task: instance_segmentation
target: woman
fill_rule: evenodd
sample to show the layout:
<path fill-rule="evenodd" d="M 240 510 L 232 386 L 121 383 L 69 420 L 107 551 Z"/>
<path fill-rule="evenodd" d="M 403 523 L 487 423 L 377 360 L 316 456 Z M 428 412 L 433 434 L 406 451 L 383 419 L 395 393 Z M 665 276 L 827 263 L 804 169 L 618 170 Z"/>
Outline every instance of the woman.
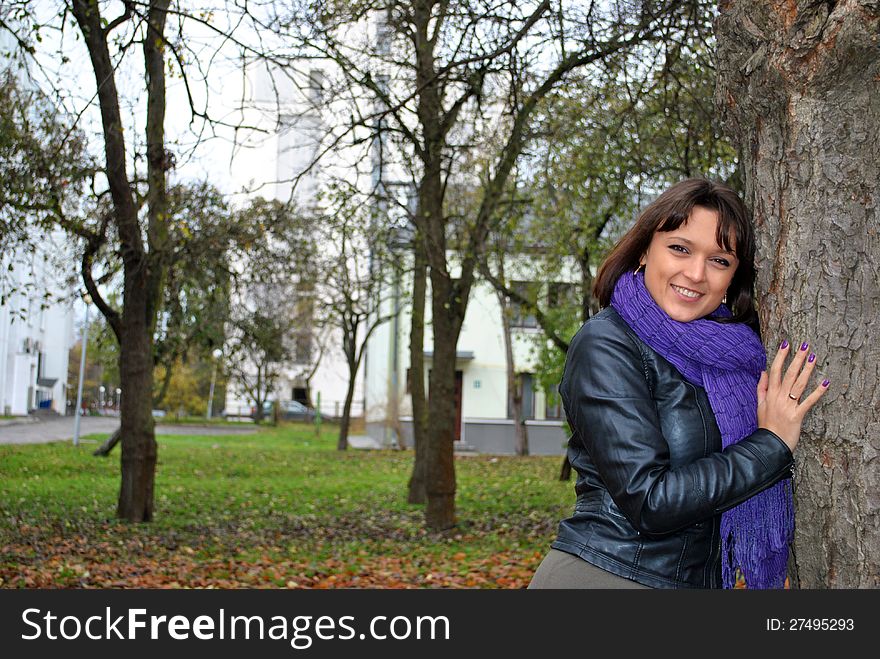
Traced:
<path fill-rule="evenodd" d="M 530 588 L 710 588 L 731 587 L 740 576 L 750 589 L 783 587 L 794 522 L 790 478 L 803 418 L 827 390 L 829 380 L 806 392 L 817 359 L 806 341 L 793 348 L 783 341 L 768 372 L 753 299 L 755 242 L 750 219 L 740 199 L 729 186 L 694 178 L 673 186 L 649 205 L 601 266 L 593 290 L 604 309 L 585 324 L 571 341 L 560 391 L 570 427 L 568 458 L 577 472 L 575 513 L 560 523 L 557 539 L 533 578 Z M 786 370 L 783 364 L 791 352 L 795 356 Z"/>

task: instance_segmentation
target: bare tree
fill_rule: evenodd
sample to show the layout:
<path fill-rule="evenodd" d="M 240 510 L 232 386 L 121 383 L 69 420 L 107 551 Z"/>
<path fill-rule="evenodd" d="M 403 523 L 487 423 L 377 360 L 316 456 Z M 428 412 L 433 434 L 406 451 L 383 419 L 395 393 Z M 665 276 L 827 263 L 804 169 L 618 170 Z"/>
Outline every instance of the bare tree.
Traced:
<path fill-rule="evenodd" d="M 507 379 L 508 402 L 513 420 L 515 441 L 514 445 L 516 454 L 522 456 L 529 455 L 528 435 L 523 408 L 523 389 L 521 379 L 517 377 L 517 373 L 513 347 L 513 337 L 511 329 L 511 317 L 514 307 L 502 292 L 495 291 L 499 304 L 505 348 Z"/>
<path fill-rule="evenodd" d="M 290 334 L 295 324 L 295 318 L 288 304 L 276 294 L 259 294 L 251 288 L 250 292 L 251 304 L 238 304 L 229 323 L 229 333 L 226 344 L 227 348 L 226 363 L 230 377 L 237 382 L 242 390 L 255 404 L 254 418 L 258 422 L 263 419 L 264 405 L 275 390 L 283 365 L 291 356 Z"/>
<path fill-rule="evenodd" d="M 478 265 L 480 271 L 493 287 L 498 301 L 505 354 L 507 389 L 507 406 L 513 421 L 515 454 L 522 456 L 529 455 L 528 432 L 523 406 L 524 394 L 523 379 L 517 368 L 514 346 L 518 334 L 515 330 L 514 325 L 518 328 L 526 321 L 538 323 L 531 310 L 540 308 L 537 303 L 538 291 L 542 284 L 534 281 L 510 281 L 508 271 L 512 265 L 519 274 L 533 278 L 537 271 L 531 258 L 526 268 L 522 268 L 524 257 L 529 253 L 530 231 L 513 231 L 514 226 L 523 227 L 523 208 L 510 201 L 498 210 L 503 216 L 490 233 L 483 258 Z M 507 195 L 509 200 L 516 197 L 516 184 L 508 186 Z"/>
<path fill-rule="evenodd" d="M 226 361 L 229 374 L 256 406 L 255 413 L 257 420 L 262 420 L 264 403 L 269 400 L 288 364 L 297 355 L 303 336 L 310 338 L 314 330 L 314 293 L 317 282 L 317 250 L 318 230 L 315 217 L 284 203 L 255 196 L 244 206 L 233 212 L 231 226 L 236 228 L 236 250 L 229 249 L 230 269 L 230 296 L 226 335 Z"/>
<path fill-rule="evenodd" d="M 876 81 L 880 78 L 880 6 L 875 2 L 795 2 L 779 4 L 735 0 L 721 4 L 717 26 L 719 82 L 716 98 L 733 141 L 738 144 L 746 201 L 752 208 L 758 235 L 758 275 L 759 313 L 768 346 L 778 345 L 782 339 L 808 341 L 822 362 L 818 371 L 832 381 L 830 393 L 807 419 L 797 457 L 796 491 L 795 580 L 803 587 L 880 587 L 880 538 L 876 500 L 880 477 L 875 466 L 880 432 L 880 330 L 876 321 L 880 310 L 880 234 L 877 229 L 880 196 L 880 104 Z"/>
<path fill-rule="evenodd" d="M 107 320 L 120 345 L 120 374 L 123 392 L 121 408 L 121 480 L 117 516 L 130 521 L 151 521 L 157 449 L 152 420 L 153 342 L 169 265 L 173 257 L 169 211 L 168 178 L 178 159 L 168 147 L 166 136 L 166 74 L 169 69 L 182 76 L 194 123 L 209 131 L 220 124 L 208 117 L 205 98 L 198 99 L 192 85 L 199 80 L 207 91 L 207 75 L 215 53 L 195 53 L 185 32 L 195 23 L 221 37 L 214 45 L 244 47 L 235 37 L 235 20 L 222 29 L 205 13 L 189 15 L 168 0 L 126 1 L 117 6 L 119 14 L 107 16 L 108 6 L 95 0 L 73 0 L 51 4 L 19 0 L 5 5 L 0 27 L 11 34 L 33 68 L 40 69 L 49 59 L 59 69 L 72 60 L 62 46 L 53 56 L 38 49 L 46 32 L 65 35 L 72 25 L 84 50 L 73 56 L 89 62 L 94 81 L 94 95 L 81 107 L 69 110 L 79 118 L 95 103 L 100 120 L 101 159 L 100 174 L 93 179 L 94 214 L 73 217 L 59 204 L 47 209 L 53 221 L 82 242 L 81 275 L 90 297 Z M 120 70 L 128 72 L 128 61 L 143 77 L 146 103 L 137 109 L 137 100 L 123 98 L 119 85 Z M 122 277 L 122 306 L 117 310 L 103 298 L 99 287 L 104 277 L 111 277 L 117 264 Z M 63 104 L 73 97 L 60 88 L 55 91 Z M 44 71 L 44 80 L 55 80 L 61 77 Z M 196 144 L 203 135 L 196 126 Z"/>
<path fill-rule="evenodd" d="M 398 267 L 391 259 L 391 228 L 379 222 L 385 219 L 377 217 L 374 205 L 351 184 L 339 181 L 328 193 L 329 208 L 320 221 L 323 233 L 321 241 L 326 250 L 318 262 L 320 277 L 316 277 L 316 306 L 320 307 L 325 327 L 339 333 L 348 369 L 348 384 L 342 412 L 337 449 L 347 450 L 352 406 L 357 378 L 368 340 L 375 330 L 396 315 L 397 310 L 384 311 L 390 293 L 389 288 L 393 268 Z"/>

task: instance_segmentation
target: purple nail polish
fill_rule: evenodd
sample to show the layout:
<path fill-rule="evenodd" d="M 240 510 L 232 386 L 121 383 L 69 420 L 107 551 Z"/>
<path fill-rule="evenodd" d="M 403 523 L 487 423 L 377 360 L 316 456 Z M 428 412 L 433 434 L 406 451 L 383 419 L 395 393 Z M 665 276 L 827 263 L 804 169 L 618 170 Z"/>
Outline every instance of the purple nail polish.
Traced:
<path fill-rule="evenodd" d="M 807 350 L 809 346 L 808 342 L 803 342 L 800 348 L 801 351 L 805 351 Z"/>
<path fill-rule="evenodd" d="M 813 362 L 814 362 L 816 357 L 815 353 L 811 353 L 808 358 L 808 362 L 812 363 Z"/>
<path fill-rule="evenodd" d="M 789 345 L 787 340 L 783 340 L 781 344 L 780 345 L 780 349 L 784 349 L 788 347 L 788 345 Z"/>
<path fill-rule="evenodd" d="M 821 387 L 822 386 L 827 388 L 829 385 L 831 380 L 825 379 L 822 383 Z"/>

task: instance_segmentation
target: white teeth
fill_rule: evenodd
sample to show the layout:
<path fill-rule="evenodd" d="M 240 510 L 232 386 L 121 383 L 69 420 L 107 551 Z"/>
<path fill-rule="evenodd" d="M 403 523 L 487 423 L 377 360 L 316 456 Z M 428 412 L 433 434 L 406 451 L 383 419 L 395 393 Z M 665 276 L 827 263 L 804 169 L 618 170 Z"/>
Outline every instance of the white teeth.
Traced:
<path fill-rule="evenodd" d="M 686 289 L 673 285 L 672 286 L 675 290 L 686 297 L 692 298 L 696 298 L 701 297 L 702 294 L 690 291 Z"/>

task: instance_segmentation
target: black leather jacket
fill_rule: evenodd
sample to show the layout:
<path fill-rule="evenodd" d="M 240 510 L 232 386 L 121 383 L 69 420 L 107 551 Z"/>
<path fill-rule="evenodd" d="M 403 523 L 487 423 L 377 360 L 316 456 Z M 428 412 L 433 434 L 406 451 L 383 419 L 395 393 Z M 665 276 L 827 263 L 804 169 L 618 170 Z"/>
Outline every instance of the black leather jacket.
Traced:
<path fill-rule="evenodd" d="M 658 588 L 721 588 L 720 535 L 721 513 L 791 474 L 793 459 L 789 448 L 772 431 L 761 429 L 722 451 L 721 436 L 704 389 L 688 382 L 667 360 L 642 342 L 611 306 L 590 319 L 572 339 L 559 389 L 572 433 L 567 456 L 578 475 L 576 486 L 577 501 L 574 514 L 561 522 L 553 548 L 568 552 L 612 573 Z"/>

